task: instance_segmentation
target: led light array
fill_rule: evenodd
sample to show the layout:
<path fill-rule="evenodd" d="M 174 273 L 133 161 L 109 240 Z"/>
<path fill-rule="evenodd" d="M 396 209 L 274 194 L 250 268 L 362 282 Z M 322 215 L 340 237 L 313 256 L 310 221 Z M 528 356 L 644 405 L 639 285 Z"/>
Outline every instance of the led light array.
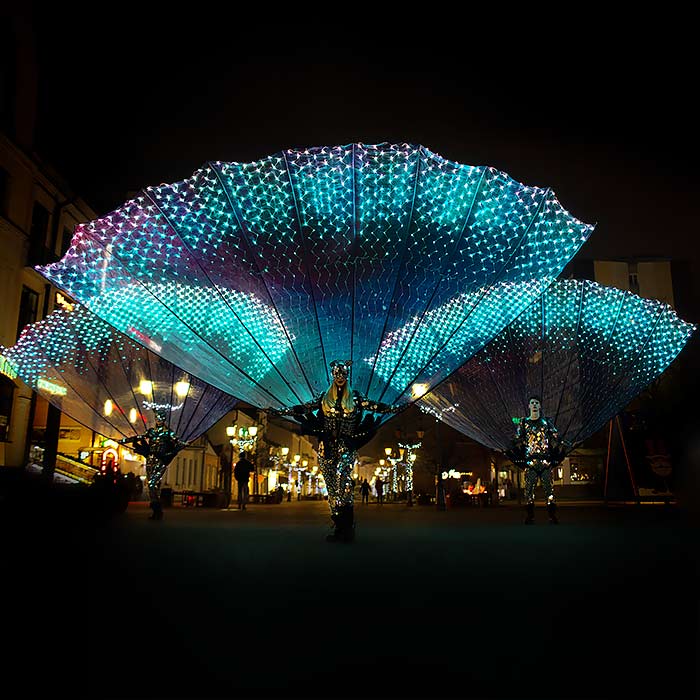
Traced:
<path fill-rule="evenodd" d="M 168 424 L 183 441 L 190 441 L 203 433 L 238 403 L 237 399 L 203 382 L 117 332 L 85 308 L 77 305 L 72 310 L 58 309 L 41 321 L 25 327 L 15 345 L 7 349 L 0 349 L 20 378 L 38 393 L 77 421 L 103 435 L 116 438 L 138 434 L 155 425 L 153 410 L 155 406 L 168 409 Z"/>
<path fill-rule="evenodd" d="M 449 161 L 423 147 L 406 144 L 352 145 L 286 151 L 249 164 L 212 162 L 184 181 L 150 188 L 109 215 L 78 227 L 65 258 L 38 271 L 117 328 L 188 371 L 255 405 L 282 407 L 308 400 L 329 386 L 328 363 L 334 359 L 354 360 L 352 385 L 371 398 L 389 403 L 411 400 L 409 386 L 419 380 L 433 386 L 453 371 L 524 309 L 560 271 L 593 230 L 567 213 L 549 189 L 525 186 L 493 168 L 466 166 Z"/>
<path fill-rule="evenodd" d="M 586 439 L 620 411 L 650 383 L 665 371 L 687 342 L 696 327 L 681 320 L 670 306 L 658 301 L 642 298 L 630 292 L 600 285 L 590 281 L 556 280 L 544 294 L 444 383 L 422 399 L 421 407 L 463 433 L 490 447 L 501 450 L 507 449 L 514 434 L 513 419 L 527 414 L 527 400 L 533 394 L 540 396 L 544 413 L 553 419 L 563 439 L 573 445 Z"/>

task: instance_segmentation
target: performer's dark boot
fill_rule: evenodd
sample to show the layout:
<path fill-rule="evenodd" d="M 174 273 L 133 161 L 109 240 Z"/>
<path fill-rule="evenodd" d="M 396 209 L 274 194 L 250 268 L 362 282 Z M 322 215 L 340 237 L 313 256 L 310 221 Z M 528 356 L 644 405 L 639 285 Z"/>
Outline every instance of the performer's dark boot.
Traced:
<path fill-rule="evenodd" d="M 533 503 L 528 503 L 526 506 L 526 516 L 523 524 L 529 525 L 534 524 L 534 520 L 535 504 Z"/>
<path fill-rule="evenodd" d="M 154 520 L 162 520 L 163 516 L 163 510 L 162 503 L 158 501 L 151 501 L 150 506 L 152 513 L 149 519 Z"/>
<path fill-rule="evenodd" d="M 342 529 L 342 510 L 337 511 L 332 513 L 331 518 L 334 524 L 334 530 L 332 534 L 327 535 L 326 541 L 331 542 L 335 542 L 340 541 L 340 533 Z"/>
<path fill-rule="evenodd" d="M 354 508 L 352 505 L 347 505 L 342 508 L 343 526 L 340 537 L 345 542 L 350 542 L 354 540 L 355 531 Z"/>
<path fill-rule="evenodd" d="M 547 509 L 549 520 L 551 524 L 559 524 L 558 518 L 556 514 L 557 506 L 556 508 L 556 503 L 550 501 L 547 505 Z"/>
<path fill-rule="evenodd" d="M 352 505 L 346 505 L 340 507 L 331 517 L 334 522 L 335 526 L 334 532 L 326 537 L 326 540 L 330 542 L 351 542 L 354 538 L 354 531 L 355 527 L 354 518 L 354 509 Z"/>

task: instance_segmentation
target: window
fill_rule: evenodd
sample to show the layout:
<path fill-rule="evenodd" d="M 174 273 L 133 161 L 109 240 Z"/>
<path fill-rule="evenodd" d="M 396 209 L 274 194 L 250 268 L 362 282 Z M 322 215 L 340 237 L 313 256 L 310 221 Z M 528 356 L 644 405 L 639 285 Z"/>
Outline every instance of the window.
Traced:
<path fill-rule="evenodd" d="M 17 332 L 17 339 L 25 326 L 34 322 L 37 318 L 39 295 L 37 292 L 23 285 L 21 296 Z"/>
<path fill-rule="evenodd" d="M 77 441 L 81 439 L 81 429 L 77 428 L 59 428 L 59 440 L 75 440 Z"/>
<path fill-rule="evenodd" d="M 638 268 L 636 263 L 628 263 L 628 278 L 629 290 L 636 294 L 639 294 Z"/>
<path fill-rule="evenodd" d="M 6 376 L 0 374 L 0 441 L 7 441 L 8 437 L 13 403 L 13 398 L 15 387 L 14 383 Z"/>
<path fill-rule="evenodd" d="M 47 240 L 47 234 L 49 226 L 50 213 L 40 202 L 35 202 L 33 208 L 29 240 L 28 258 L 26 264 L 33 267 L 39 264 L 44 264 L 51 261 L 55 256 Z"/>
<path fill-rule="evenodd" d="M 572 483 L 584 483 L 597 481 L 597 472 L 593 465 L 587 464 L 581 464 L 578 462 L 570 461 L 570 477 Z"/>
<path fill-rule="evenodd" d="M 48 210 L 39 202 L 34 202 L 30 232 L 30 242 L 32 246 L 36 246 L 36 249 L 40 249 L 46 246 L 46 235 L 48 228 L 50 215 Z"/>
<path fill-rule="evenodd" d="M 64 256 L 70 246 L 71 240 L 71 232 L 69 228 L 65 227 L 64 226 L 62 235 L 60 253 L 60 257 Z"/>

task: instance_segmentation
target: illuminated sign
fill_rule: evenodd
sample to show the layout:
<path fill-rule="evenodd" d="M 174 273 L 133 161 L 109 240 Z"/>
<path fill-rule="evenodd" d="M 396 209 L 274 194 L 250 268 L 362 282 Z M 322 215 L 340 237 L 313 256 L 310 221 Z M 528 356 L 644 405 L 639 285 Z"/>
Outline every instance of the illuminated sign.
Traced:
<path fill-rule="evenodd" d="M 67 297 L 60 292 L 56 292 L 55 299 L 55 304 L 60 307 L 68 311 L 73 311 L 75 304 L 69 301 Z"/>
<path fill-rule="evenodd" d="M 13 379 L 17 378 L 18 375 L 11 362 L 4 356 L 0 353 L 0 373 L 1 373 Z"/>
<path fill-rule="evenodd" d="M 40 377 L 37 381 L 37 388 L 51 394 L 63 396 L 67 395 L 67 388 L 56 384 Z"/>
<path fill-rule="evenodd" d="M 116 449 L 112 447 L 108 447 L 102 454 L 101 459 L 101 471 L 105 473 L 109 471 L 117 472 L 118 466 L 118 453 Z"/>
<path fill-rule="evenodd" d="M 459 479 L 464 475 L 460 472 L 454 469 L 450 469 L 449 471 L 443 471 L 441 475 L 443 480 L 450 478 Z"/>

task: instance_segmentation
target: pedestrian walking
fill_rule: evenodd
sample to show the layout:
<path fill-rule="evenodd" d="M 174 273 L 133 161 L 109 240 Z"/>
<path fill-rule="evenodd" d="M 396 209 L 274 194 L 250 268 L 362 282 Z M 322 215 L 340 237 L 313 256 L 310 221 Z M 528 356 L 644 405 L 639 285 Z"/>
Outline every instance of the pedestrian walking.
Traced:
<path fill-rule="evenodd" d="M 375 488 L 377 495 L 377 501 L 379 504 L 383 504 L 383 491 L 384 483 L 380 477 L 377 477 L 375 483 Z"/>
<path fill-rule="evenodd" d="M 255 467 L 246 457 L 246 452 L 240 452 L 239 459 L 234 468 L 234 476 L 236 479 L 238 487 L 238 510 L 245 510 L 249 497 L 249 482 L 250 474 L 254 471 Z"/>
<path fill-rule="evenodd" d="M 364 503 L 369 503 L 370 486 L 366 478 L 365 478 L 360 487 L 361 497 L 361 503 L 366 504 Z"/>

